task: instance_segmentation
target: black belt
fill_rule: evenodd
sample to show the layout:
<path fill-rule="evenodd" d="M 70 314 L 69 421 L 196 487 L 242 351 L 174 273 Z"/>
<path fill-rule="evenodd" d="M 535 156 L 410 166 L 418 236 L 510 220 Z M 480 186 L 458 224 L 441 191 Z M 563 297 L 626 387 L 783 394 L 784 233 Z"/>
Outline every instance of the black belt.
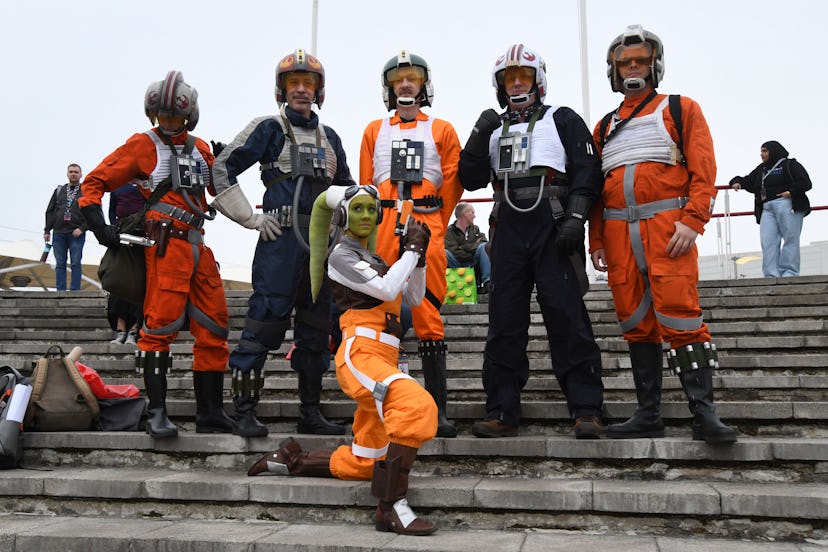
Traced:
<path fill-rule="evenodd" d="M 203 226 L 204 220 L 201 216 L 176 206 L 160 201 L 151 205 L 149 209 L 164 214 L 193 227 L 199 229 Z"/>
<path fill-rule="evenodd" d="M 296 214 L 292 213 L 292 206 L 285 205 L 280 208 L 264 212 L 274 217 L 282 228 L 289 228 L 295 225 L 301 228 L 309 228 L 310 224 L 310 215 L 300 213 Z"/>
<path fill-rule="evenodd" d="M 519 200 L 530 199 L 537 199 L 539 191 L 537 186 L 528 186 L 530 187 L 510 188 L 509 192 L 511 199 Z M 557 198 L 562 199 L 567 197 L 570 189 L 566 186 L 553 186 L 544 186 L 541 194 L 543 198 Z M 501 188 L 494 191 L 494 201 L 499 202 L 504 200 L 504 192 Z"/>
<path fill-rule="evenodd" d="M 185 240 L 192 244 L 199 244 L 203 243 L 203 234 L 197 230 L 180 229 L 172 226 L 169 232 L 170 237 L 172 237 Z"/>
<path fill-rule="evenodd" d="M 438 207 L 442 208 L 444 204 L 442 196 L 430 195 L 422 198 L 413 199 L 413 206 L 418 207 Z M 382 208 L 396 208 L 397 204 L 397 200 L 381 200 L 380 203 Z"/>

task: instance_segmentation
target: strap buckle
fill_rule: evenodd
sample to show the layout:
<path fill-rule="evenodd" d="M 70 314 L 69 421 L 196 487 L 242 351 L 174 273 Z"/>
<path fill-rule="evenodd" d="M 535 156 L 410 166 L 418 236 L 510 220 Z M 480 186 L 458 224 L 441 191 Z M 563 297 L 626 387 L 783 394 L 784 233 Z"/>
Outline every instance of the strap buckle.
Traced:
<path fill-rule="evenodd" d="M 372 391 L 372 396 L 378 401 L 383 402 L 387 393 L 389 385 L 383 382 L 376 382 L 373 390 Z"/>

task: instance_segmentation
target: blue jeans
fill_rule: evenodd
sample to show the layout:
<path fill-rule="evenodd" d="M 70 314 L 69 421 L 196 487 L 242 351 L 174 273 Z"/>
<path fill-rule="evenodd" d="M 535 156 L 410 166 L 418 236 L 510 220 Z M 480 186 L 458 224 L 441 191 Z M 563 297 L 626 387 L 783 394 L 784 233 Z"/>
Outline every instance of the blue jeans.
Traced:
<path fill-rule="evenodd" d="M 764 203 L 760 224 L 760 235 L 763 258 L 763 273 L 765 277 L 786 277 L 799 275 L 800 265 L 800 237 L 805 213 L 793 211 L 791 199 L 787 198 L 778 198 Z"/>
<path fill-rule="evenodd" d="M 481 279 L 480 285 L 490 281 L 491 275 L 491 265 L 489 257 L 485 250 L 486 243 L 480 243 L 475 251 L 473 263 L 479 268 Z M 458 268 L 472 265 L 459 263 L 453 253 L 446 249 L 447 264 L 448 268 Z"/>
<path fill-rule="evenodd" d="M 76 238 L 72 237 L 72 232 L 64 233 L 59 233 L 55 232 L 53 235 L 53 247 L 56 263 L 55 271 L 56 275 L 56 289 L 59 291 L 66 291 L 66 277 L 67 251 L 71 260 L 71 281 L 70 290 L 75 291 L 80 290 L 81 278 L 82 272 L 81 261 L 83 249 L 85 242 L 85 233 L 82 233 L 80 237 Z"/>

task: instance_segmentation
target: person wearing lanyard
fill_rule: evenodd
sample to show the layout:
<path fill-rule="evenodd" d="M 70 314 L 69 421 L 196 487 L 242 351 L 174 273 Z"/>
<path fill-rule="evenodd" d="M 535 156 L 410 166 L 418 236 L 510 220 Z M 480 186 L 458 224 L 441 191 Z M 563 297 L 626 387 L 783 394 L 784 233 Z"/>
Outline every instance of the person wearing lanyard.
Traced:
<path fill-rule="evenodd" d="M 71 274 L 70 291 L 80 290 L 82 271 L 81 261 L 85 240 L 86 222 L 78 206 L 78 199 L 81 194 L 80 180 L 82 175 L 81 167 L 77 164 L 73 163 L 67 166 L 68 183 L 58 186 L 52 195 L 45 214 L 44 241 L 50 243 L 50 234 L 54 233 L 52 241 L 56 262 L 55 270 L 57 291 L 66 291 L 66 266 L 68 253 L 71 263 Z"/>
<path fill-rule="evenodd" d="M 800 263 L 800 248 L 799 241 L 804 219 L 810 212 L 810 204 L 805 192 L 811 189 L 812 183 L 805 168 L 795 159 L 788 158 L 789 152 L 777 141 L 769 141 L 762 144 L 760 152 L 762 163 L 746 176 L 736 176 L 731 179 L 730 184 L 734 190 L 744 189 L 755 194 L 755 216 L 760 228 L 760 235 L 762 251 L 763 273 L 764 277 L 786 277 L 799 275 Z"/>

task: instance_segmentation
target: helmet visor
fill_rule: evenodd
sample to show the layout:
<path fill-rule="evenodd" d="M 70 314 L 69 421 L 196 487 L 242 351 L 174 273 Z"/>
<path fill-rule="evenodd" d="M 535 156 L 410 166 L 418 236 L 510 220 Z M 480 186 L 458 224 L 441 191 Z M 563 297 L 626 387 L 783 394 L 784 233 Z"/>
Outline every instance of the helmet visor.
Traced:
<path fill-rule="evenodd" d="M 313 91 L 315 92 L 319 87 L 319 74 L 308 72 L 297 72 L 295 71 L 287 73 L 282 76 L 282 87 L 286 90 L 297 88 L 301 85 L 307 90 Z"/>
<path fill-rule="evenodd" d="M 387 71 L 385 75 L 386 83 L 390 86 L 394 86 L 401 83 L 405 80 L 415 83 L 421 87 L 425 80 L 425 71 L 422 67 L 416 66 L 407 66 L 405 67 L 396 67 Z"/>
<path fill-rule="evenodd" d="M 519 66 L 511 66 L 497 73 L 497 79 L 499 84 L 502 85 L 506 82 L 513 82 L 517 79 L 523 84 L 530 87 L 535 81 L 535 69 L 531 67 Z"/>
<path fill-rule="evenodd" d="M 623 68 L 628 67 L 634 62 L 637 65 L 643 65 L 648 66 L 652 65 L 652 60 L 653 56 L 652 47 L 646 42 L 628 46 L 620 45 L 613 51 L 614 58 L 618 66 Z"/>

